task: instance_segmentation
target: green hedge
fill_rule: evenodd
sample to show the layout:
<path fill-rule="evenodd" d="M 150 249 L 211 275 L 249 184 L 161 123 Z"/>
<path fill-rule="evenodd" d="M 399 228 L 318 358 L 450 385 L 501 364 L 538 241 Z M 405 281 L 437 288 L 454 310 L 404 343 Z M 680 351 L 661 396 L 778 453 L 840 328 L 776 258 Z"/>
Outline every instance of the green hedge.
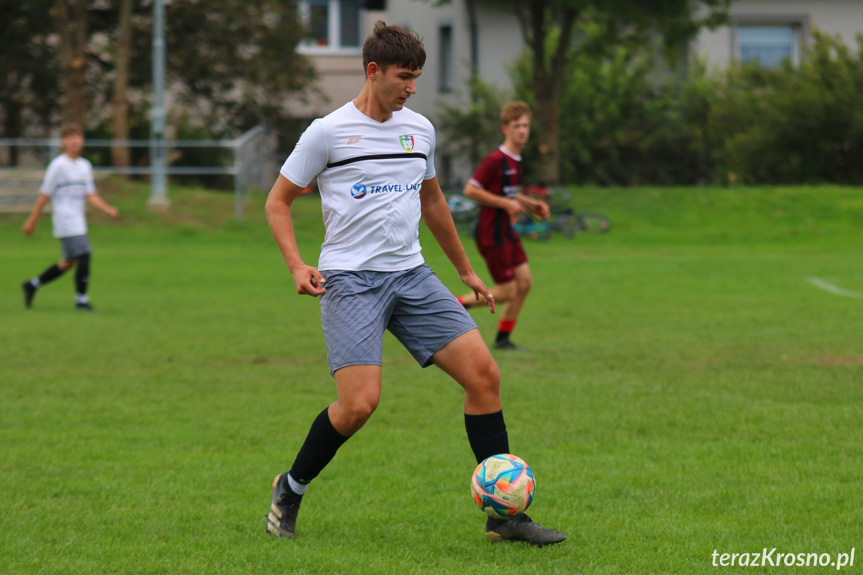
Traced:
<path fill-rule="evenodd" d="M 713 151 L 715 179 L 755 183 L 774 183 L 791 184 L 828 182 L 854 185 L 863 183 L 861 156 L 863 152 L 863 37 L 858 37 L 859 52 L 854 53 L 838 39 L 816 33 L 814 42 L 800 66 L 796 69 L 788 63 L 779 69 L 765 71 L 755 67 L 734 67 L 716 81 L 716 91 L 710 116 L 710 126 L 717 144 Z"/>
<path fill-rule="evenodd" d="M 608 55 L 577 54 L 568 74 L 560 112 L 561 180 L 567 183 L 602 185 L 682 185 L 715 183 L 738 184 L 804 184 L 827 183 L 863 185 L 863 35 L 858 36 L 856 52 L 837 38 L 816 32 L 798 68 L 788 62 L 775 69 L 735 64 L 725 70 L 708 72 L 704 62 L 692 62 L 684 74 L 656 65 L 653 58 L 621 48 Z M 512 69 L 516 97 L 531 102 L 528 60 L 525 56 Z M 535 169 L 535 137 L 525 152 L 528 170 Z M 496 114 L 472 110 L 479 120 L 496 121 Z M 528 172 L 528 178 L 540 182 L 542 175 Z M 495 99 L 478 100 L 497 107 Z M 455 123 L 466 126 L 463 116 Z"/>

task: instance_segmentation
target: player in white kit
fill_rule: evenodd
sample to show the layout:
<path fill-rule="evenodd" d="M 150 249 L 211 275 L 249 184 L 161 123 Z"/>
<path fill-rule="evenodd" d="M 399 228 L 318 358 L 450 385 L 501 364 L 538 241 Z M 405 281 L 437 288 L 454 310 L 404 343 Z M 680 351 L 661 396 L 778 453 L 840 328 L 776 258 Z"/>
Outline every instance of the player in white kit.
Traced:
<path fill-rule="evenodd" d="M 63 128 L 61 134 L 61 144 L 63 153 L 50 162 L 40 188 L 40 194 L 30 215 L 22 227 L 23 234 L 31 236 L 46 204 L 51 200 L 53 235 L 61 241 L 61 259 L 38 276 L 22 282 L 25 306 L 30 309 L 36 291 L 77 265 L 75 277 L 75 309 L 82 311 L 93 311 L 88 294 L 90 271 L 91 248 L 87 236 L 87 227 L 84 204 L 88 203 L 116 219 L 119 210 L 106 202 L 97 194 L 94 183 L 92 166 L 89 161 L 81 157 L 84 141 L 82 130 L 77 126 L 71 125 Z"/>
<path fill-rule="evenodd" d="M 381 395 L 383 331 L 390 330 L 422 366 L 436 365 L 463 386 L 466 432 L 477 463 L 494 454 L 510 452 L 501 403 L 499 370 L 470 316 L 424 262 L 420 249 L 418 225 L 422 218 L 465 284 L 478 296 L 483 295 L 493 313 L 495 303 L 487 287 L 475 274 L 460 242 L 446 201 L 434 174 L 435 132 L 426 118 L 404 107 L 408 98 L 416 92 L 416 82 L 426 58 L 420 37 L 379 21 L 362 48 L 366 79 L 358 97 L 327 116 L 312 123 L 285 162 L 266 202 L 267 220 L 292 275 L 297 293 L 319 297 L 330 372 L 336 381 L 337 399 L 316 417 L 289 471 L 274 477 L 266 530 L 280 538 L 293 538 L 299 506 L 308 484 L 322 471 L 345 441 L 362 427 L 376 409 Z M 321 196 L 325 235 L 317 267 L 305 264 L 298 250 L 291 218 L 291 204 L 316 177 Z M 492 541 L 510 540 L 545 545 L 565 540 L 563 533 L 539 526 L 523 514 L 508 520 L 487 520 L 486 537 Z"/>

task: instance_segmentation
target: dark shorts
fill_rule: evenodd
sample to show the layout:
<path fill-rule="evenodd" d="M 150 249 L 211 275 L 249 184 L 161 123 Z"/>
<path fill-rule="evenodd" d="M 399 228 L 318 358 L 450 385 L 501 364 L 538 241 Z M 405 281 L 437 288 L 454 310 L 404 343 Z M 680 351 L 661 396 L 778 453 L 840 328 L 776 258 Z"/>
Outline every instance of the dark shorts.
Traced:
<path fill-rule="evenodd" d="M 352 365 L 382 365 L 383 330 L 389 330 L 424 368 L 429 366 L 433 355 L 459 336 L 477 327 L 474 320 L 428 266 L 424 264 L 410 270 L 394 272 L 350 271 L 334 270 L 321 272 L 325 279 L 326 293 L 320 297 L 322 327 L 324 332 L 330 372 Z"/>
<path fill-rule="evenodd" d="M 61 244 L 61 260 L 71 260 L 91 253 L 91 247 L 86 235 L 81 235 L 77 236 L 73 236 L 60 238 Z"/>
<path fill-rule="evenodd" d="M 489 246 L 478 245 L 478 250 L 485 260 L 488 269 L 493 279 L 496 284 L 502 284 L 510 282 L 515 279 L 515 268 L 522 264 L 527 263 L 528 260 L 520 239 L 516 236 L 515 241 L 506 241 L 500 246 L 491 245 Z"/>

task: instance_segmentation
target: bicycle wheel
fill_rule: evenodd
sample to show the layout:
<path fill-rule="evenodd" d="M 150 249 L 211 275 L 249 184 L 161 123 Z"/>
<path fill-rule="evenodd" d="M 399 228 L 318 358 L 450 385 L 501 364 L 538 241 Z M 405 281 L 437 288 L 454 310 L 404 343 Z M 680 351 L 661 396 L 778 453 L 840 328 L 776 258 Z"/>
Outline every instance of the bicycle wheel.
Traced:
<path fill-rule="evenodd" d="M 580 233 L 582 230 L 582 223 L 576 215 L 570 211 L 566 211 L 556 216 L 550 223 L 550 226 L 553 231 L 558 231 L 568 238 L 572 238 L 576 233 Z"/>
<path fill-rule="evenodd" d="M 576 216 L 578 220 L 579 233 L 596 233 L 603 234 L 608 232 L 611 226 L 610 221 L 605 215 L 595 212 L 577 212 Z"/>

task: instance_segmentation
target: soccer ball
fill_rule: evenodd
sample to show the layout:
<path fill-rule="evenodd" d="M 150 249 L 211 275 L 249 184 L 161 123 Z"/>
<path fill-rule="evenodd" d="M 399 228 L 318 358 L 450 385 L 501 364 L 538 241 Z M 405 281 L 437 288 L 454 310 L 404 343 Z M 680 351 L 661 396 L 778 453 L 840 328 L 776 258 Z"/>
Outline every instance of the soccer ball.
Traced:
<path fill-rule="evenodd" d="M 497 454 L 486 459 L 478 465 L 473 474 L 471 484 L 471 490 L 474 501 L 490 518 L 507 519 L 526 510 L 533 500 L 536 486 L 533 472 L 527 463 L 515 455 L 507 454 Z"/>

